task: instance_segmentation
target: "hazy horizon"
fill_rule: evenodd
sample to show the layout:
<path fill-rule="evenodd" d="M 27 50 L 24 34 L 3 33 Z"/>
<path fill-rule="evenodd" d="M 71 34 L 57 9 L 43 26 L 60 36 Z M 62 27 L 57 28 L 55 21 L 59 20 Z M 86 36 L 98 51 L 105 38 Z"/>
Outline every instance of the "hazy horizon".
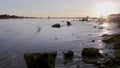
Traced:
<path fill-rule="evenodd" d="M 10 14 L 23 16 L 40 17 L 49 17 L 47 16 L 54 17 L 75 17 L 90 16 L 94 17 L 99 16 L 101 15 L 106 16 L 113 13 L 120 13 L 120 8 L 119 10 L 120 4 L 119 5 L 120 1 L 120 0 L 99 0 L 101 1 L 95 0 L 90 0 L 92 1 L 88 0 L 28 0 L 30 1 L 26 0 L 4 0 L 0 2 L 0 14 Z"/>

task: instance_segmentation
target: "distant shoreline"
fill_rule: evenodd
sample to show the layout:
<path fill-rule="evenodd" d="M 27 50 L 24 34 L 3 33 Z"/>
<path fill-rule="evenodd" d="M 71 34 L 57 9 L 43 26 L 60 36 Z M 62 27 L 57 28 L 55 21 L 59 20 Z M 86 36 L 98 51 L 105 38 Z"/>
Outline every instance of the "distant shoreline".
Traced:
<path fill-rule="evenodd" d="M 2 14 L 4 15 L 0 15 L 0 19 L 26 19 L 31 18 L 29 19 L 36 18 L 38 17 L 28 17 L 22 16 L 12 15 Z"/>
<path fill-rule="evenodd" d="M 2 14 L 4 15 L 0 15 L 0 19 L 80 19 L 88 17 L 88 16 L 84 17 L 30 17 L 20 16 L 14 15 Z M 97 19 L 97 17 L 89 17 L 91 19 Z"/>

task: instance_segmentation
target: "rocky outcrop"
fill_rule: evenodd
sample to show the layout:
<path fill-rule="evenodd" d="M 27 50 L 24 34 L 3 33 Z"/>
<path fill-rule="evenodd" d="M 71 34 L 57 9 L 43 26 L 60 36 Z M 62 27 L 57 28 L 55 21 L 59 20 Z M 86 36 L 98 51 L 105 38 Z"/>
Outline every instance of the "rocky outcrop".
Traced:
<path fill-rule="evenodd" d="M 55 68 L 55 61 L 57 53 L 25 53 L 24 56 L 24 58 L 26 62 L 28 68 Z"/>
<path fill-rule="evenodd" d="M 84 48 L 82 51 L 82 61 L 86 63 L 94 64 L 98 62 L 96 61 L 100 60 L 98 59 L 102 57 L 101 53 L 99 53 L 99 49 L 95 48 Z"/>
<path fill-rule="evenodd" d="M 99 53 L 99 49 L 95 48 L 84 48 L 82 51 L 82 56 L 91 57 L 97 57 L 102 55 Z"/>
<path fill-rule="evenodd" d="M 94 64 L 99 68 L 119 68 L 120 66 L 119 62 L 120 64 L 120 34 L 115 34 L 109 35 L 105 34 L 101 36 L 104 37 L 102 41 L 107 44 L 108 48 L 111 44 L 112 46 L 112 47 L 113 52 L 114 50 L 113 55 L 115 55 L 110 58 L 107 58 L 101 62 Z"/>
<path fill-rule="evenodd" d="M 73 25 L 68 21 L 66 21 L 66 22 L 68 26 Z"/>
<path fill-rule="evenodd" d="M 72 61 L 72 60 L 74 56 L 74 52 L 72 51 L 68 51 L 66 54 L 65 52 L 63 56 L 64 58 L 64 64 L 68 63 L 68 62 Z"/>
<path fill-rule="evenodd" d="M 55 28 L 60 28 L 62 26 L 59 24 L 55 24 L 51 26 Z"/>

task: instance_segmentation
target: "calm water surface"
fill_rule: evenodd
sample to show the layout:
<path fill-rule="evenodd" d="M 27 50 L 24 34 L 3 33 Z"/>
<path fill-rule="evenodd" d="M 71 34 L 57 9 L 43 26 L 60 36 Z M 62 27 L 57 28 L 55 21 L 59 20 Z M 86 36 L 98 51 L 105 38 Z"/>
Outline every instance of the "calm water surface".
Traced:
<path fill-rule="evenodd" d="M 80 54 L 82 49 L 85 47 L 95 47 L 100 49 L 104 48 L 104 46 L 102 42 L 100 41 L 101 39 L 100 35 L 105 33 L 109 33 L 109 30 L 111 29 L 102 29 L 94 28 L 95 25 L 96 27 L 96 23 L 94 21 L 86 22 L 74 21 L 71 19 L 67 20 L 70 21 L 72 24 L 72 26 L 67 26 L 65 21 L 68 21 L 65 19 L 66 20 L 62 19 L 10 19 L 6 20 L 0 20 L 0 68 L 27 68 L 25 62 L 23 58 L 24 53 L 44 52 L 56 51 L 59 52 L 65 51 L 72 50 L 76 52 L 76 54 Z M 55 24 L 58 23 L 62 25 L 62 27 L 60 28 L 52 28 L 51 25 Z M 57 64 L 56 68 L 60 66 L 60 62 L 59 64 L 57 61 L 56 66 Z M 96 40 L 94 43 L 90 41 L 95 40 Z M 105 51 L 103 50 L 100 52 L 102 53 Z M 111 33 L 113 33 L 112 31 Z"/>

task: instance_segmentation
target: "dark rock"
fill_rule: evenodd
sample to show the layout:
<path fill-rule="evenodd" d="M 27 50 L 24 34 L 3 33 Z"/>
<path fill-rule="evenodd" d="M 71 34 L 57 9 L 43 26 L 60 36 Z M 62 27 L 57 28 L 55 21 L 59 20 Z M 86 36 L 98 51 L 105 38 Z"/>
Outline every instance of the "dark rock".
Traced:
<path fill-rule="evenodd" d="M 42 30 L 40 29 L 42 28 L 38 27 L 37 32 L 38 33 Z"/>
<path fill-rule="evenodd" d="M 100 52 L 99 54 L 99 49 L 95 48 L 84 48 L 82 51 L 82 56 L 93 57 L 101 56 Z"/>
<path fill-rule="evenodd" d="M 99 68 L 119 68 L 120 66 L 120 58 L 116 57 L 112 58 L 108 58 L 105 60 L 101 62 L 95 64 L 95 66 L 97 66 Z"/>
<path fill-rule="evenodd" d="M 97 61 L 100 59 L 98 58 L 102 58 L 102 56 L 99 52 L 99 49 L 93 48 L 84 48 L 82 51 L 82 61 L 86 63 L 94 64 L 98 62 Z"/>
<path fill-rule="evenodd" d="M 116 58 L 120 58 L 120 49 L 115 49 L 114 54 L 114 55 Z"/>
<path fill-rule="evenodd" d="M 78 68 L 80 68 L 80 65 L 75 66 Z"/>
<path fill-rule="evenodd" d="M 70 58 L 68 57 L 74 56 L 74 55 L 73 51 L 68 51 L 68 52 L 64 54 L 65 59 L 66 58 Z"/>
<path fill-rule="evenodd" d="M 101 66 L 100 64 L 98 68 L 109 68 L 106 66 L 101 64 Z"/>
<path fill-rule="evenodd" d="M 100 37 L 105 37 L 110 36 L 108 34 L 104 34 Z"/>
<path fill-rule="evenodd" d="M 106 43 L 111 43 L 120 42 L 120 34 L 115 34 L 111 35 L 106 35 L 103 39 L 102 41 Z"/>
<path fill-rule="evenodd" d="M 93 42 L 95 42 L 95 40 L 90 41 Z"/>
<path fill-rule="evenodd" d="M 81 21 L 85 21 L 85 18 L 82 18 Z"/>
<path fill-rule="evenodd" d="M 99 26 L 98 29 L 103 29 L 103 27 L 101 26 Z"/>
<path fill-rule="evenodd" d="M 66 21 L 66 22 L 68 26 L 73 25 L 68 21 Z"/>
<path fill-rule="evenodd" d="M 79 21 L 82 21 L 82 19 L 79 19 Z"/>
<path fill-rule="evenodd" d="M 113 46 L 114 49 L 120 49 L 120 42 L 115 42 Z"/>
<path fill-rule="evenodd" d="M 54 38 L 56 40 L 59 38 Z"/>
<path fill-rule="evenodd" d="M 72 61 L 72 60 L 74 56 L 74 55 L 73 51 L 69 51 L 66 53 L 64 53 L 64 60 L 65 60 L 64 64 L 68 63 L 68 62 Z"/>
<path fill-rule="evenodd" d="M 83 56 L 82 61 L 85 63 L 92 64 L 96 64 L 98 62 L 96 61 L 100 61 L 96 58 L 84 57 Z"/>
<path fill-rule="evenodd" d="M 55 28 L 60 28 L 62 26 L 59 24 L 55 24 L 51 26 Z"/>
<path fill-rule="evenodd" d="M 96 28 L 96 26 L 92 27 L 95 28 Z"/>
<path fill-rule="evenodd" d="M 108 60 L 104 63 L 104 67 L 105 66 L 108 68 L 116 68 L 120 67 L 120 59 L 117 58 L 113 58 Z"/>
<path fill-rule="evenodd" d="M 78 21 L 88 21 L 89 17 L 87 16 L 88 17 L 84 17 L 80 20 Z"/>
<path fill-rule="evenodd" d="M 26 62 L 28 68 L 55 68 L 55 61 L 57 53 L 25 53 L 24 56 L 24 58 Z"/>
<path fill-rule="evenodd" d="M 102 38 L 104 39 L 102 41 L 106 43 L 110 43 L 114 42 L 114 39 L 113 38 L 109 36 L 109 37 Z"/>

